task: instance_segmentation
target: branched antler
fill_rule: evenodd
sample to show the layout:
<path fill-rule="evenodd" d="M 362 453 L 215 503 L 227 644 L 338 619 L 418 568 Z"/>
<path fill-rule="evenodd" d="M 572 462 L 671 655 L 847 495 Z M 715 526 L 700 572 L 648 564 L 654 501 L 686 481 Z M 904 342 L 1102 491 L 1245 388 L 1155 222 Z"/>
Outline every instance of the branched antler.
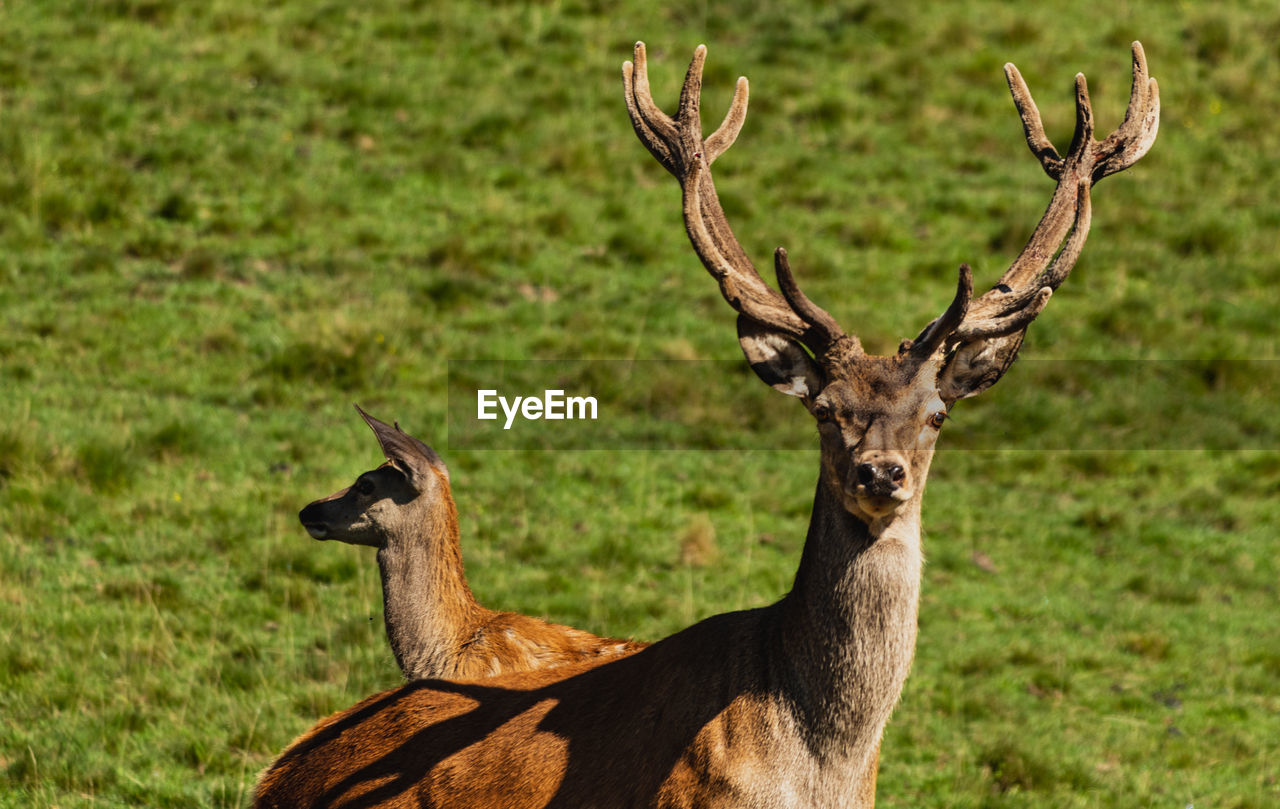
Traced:
<path fill-rule="evenodd" d="M 1094 121 L 1085 77 L 1078 73 L 1075 80 L 1076 124 L 1072 142 L 1064 158 L 1045 135 L 1038 109 L 1020 73 L 1011 63 L 1005 66 L 1006 78 L 1024 129 L 1028 146 L 1049 176 L 1059 182 L 1054 195 L 1026 245 L 993 288 L 969 303 L 966 316 L 947 333 L 943 334 L 943 317 L 929 325 L 916 340 L 904 344 L 904 351 L 914 359 L 940 358 L 970 346 L 971 355 L 980 351 L 1002 366 L 995 378 L 1012 362 L 1029 323 L 1044 309 L 1054 291 L 1065 280 L 1079 256 L 1088 235 L 1091 219 L 1090 190 L 1093 184 L 1136 163 L 1154 145 L 1159 123 L 1159 97 L 1157 81 L 1149 76 L 1141 43 L 1132 43 L 1133 77 L 1130 100 L 1123 123 L 1103 141 L 1094 140 Z"/>
<path fill-rule="evenodd" d="M 731 106 L 721 125 L 705 140 L 701 136 L 700 97 L 706 46 L 697 47 L 685 79 L 675 117 L 664 114 L 653 101 L 648 80 L 645 45 L 638 41 L 633 62 L 623 63 L 623 76 L 626 101 L 636 135 L 656 159 L 679 180 L 683 194 L 683 216 L 689 239 L 704 265 L 718 283 L 723 296 L 738 313 L 802 342 L 818 355 L 843 339 L 856 346 L 856 339 L 845 335 L 833 318 L 800 293 L 781 248 L 775 258 L 778 280 L 785 297 L 767 286 L 731 230 L 717 197 L 709 165 L 733 144 L 744 122 L 748 100 L 748 79 L 739 77 Z"/>

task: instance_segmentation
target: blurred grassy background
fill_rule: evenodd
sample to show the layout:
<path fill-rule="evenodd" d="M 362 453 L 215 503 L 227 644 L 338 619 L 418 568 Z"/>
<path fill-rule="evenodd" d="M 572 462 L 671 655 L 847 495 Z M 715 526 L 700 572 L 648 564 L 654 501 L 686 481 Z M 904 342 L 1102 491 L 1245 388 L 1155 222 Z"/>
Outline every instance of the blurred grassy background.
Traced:
<path fill-rule="evenodd" d="M 439 447 L 454 474 L 470 579 L 481 601 L 616 635 L 655 639 L 709 614 L 771 602 L 789 587 L 806 524 L 818 458 L 809 452 L 462 452 L 445 442 L 447 359 L 739 359 L 730 312 L 683 237 L 676 185 L 635 140 L 622 103 L 619 68 L 637 39 L 647 40 L 656 99 L 669 110 L 693 47 L 709 45 L 703 109 L 718 123 L 739 73 L 752 78 L 751 114 L 738 144 L 715 164 L 721 198 L 744 246 L 761 266 L 784 243 L 809 294 L 881 353 L 945 307 L 960 260 L 992 283 L 1028 236 L 1052 189 L 1026 148 L 999 69 L 1006 60 L 1020 66 L 1059 145 L 1070 137 L 1072 75 L 1088 74 L 1100 131 L 1117 124 L 1128 96 L 1128 42 L 1142 39 L 1165 102 L 1159 143 L 1136 168 L 1098 187 L 1090 246 L 1023 348 L 1027 359 L 1276 360 L 1280 13 L 1273 3 L 1066 3 L 763 2 L 752 5 L 565 2 L 490 4 L 111 0 L 0 5 L 0 705 L 0 806 L 245 806 L 258 770 L 313 721 L 399 679 L 382 634 L 376 567 L 368 551 L 313 543 L 296 524 L 296 511 L 380 460 L 352 400 Z M 883 807 L 1271 807 L 1280 799 L 1280 633 L 1276 633 L 1279 460 L 1273 422 L 1249 418 L 1265 449 L 1250 451 L 948 451 L 944 433 L 925 506 L 927 565 L 916 666 L 885 739 L 879 793 Z M 997 446 L 1004 431 L 1055 433 L 1054 447 L 1090 432 L 1087 371 L 1038 383 L 1015 367 L 997 389 L 954 413 L 978 446 Z M 1202 447 L 1242 422 L 1231 410 L 1197 421 L 1179 446 Z M 700 382 L 717 403 L 759 384 L 743 366 Z M 1120 403 L 1154 401 L 1149 391 L 1128 389 Z"/>

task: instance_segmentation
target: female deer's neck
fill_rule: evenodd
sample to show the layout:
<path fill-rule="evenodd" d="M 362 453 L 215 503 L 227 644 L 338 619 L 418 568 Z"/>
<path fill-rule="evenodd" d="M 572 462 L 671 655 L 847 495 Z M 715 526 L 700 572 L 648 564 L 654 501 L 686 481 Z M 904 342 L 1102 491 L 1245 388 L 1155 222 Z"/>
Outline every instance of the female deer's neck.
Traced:
<path fill-rule="evenodd" d="M 922 561 L 920 533 L 920 494 L 900 507 L 895 515 L 869 526 L 845 510 L 824 476 L 820 477 L 808 534 L 793 590 L 783 599 L 780 642 L 787 671 L 784 682 L 815 752 L 846 756 L 871 755 L 902 690 L 914 654 Z"/>
<path fill-rule="evenodd" d="M 451 497 L 437 498 L 425 514 L 411 515 L 415 523 L 389 537 L 377 555 L 382 583 L 386 633 L 397 662 L 407 679 L 449 676 L 461 648 L 473 632 L 482 610 L 467 584 L 462 562 L 457 518 Z"/>

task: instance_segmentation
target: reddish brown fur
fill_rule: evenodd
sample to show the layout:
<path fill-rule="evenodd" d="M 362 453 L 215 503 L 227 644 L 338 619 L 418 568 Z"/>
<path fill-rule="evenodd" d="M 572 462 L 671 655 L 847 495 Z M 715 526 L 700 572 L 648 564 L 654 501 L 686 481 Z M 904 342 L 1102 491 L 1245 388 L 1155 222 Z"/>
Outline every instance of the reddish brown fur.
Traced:
<path fill-rule="evenodd" d="M 469 683 L 422 681 L 371 698 L 317 726 L 296 742 L 262 779 L 257 792 L 259 807 L 462 807 L 607 806 L 778 806 L 792 776 L 777 743 L 796 727 L 795 718 L 760 689 L 770 673 L 725 657 L 725 645 L 758 640 L 750 635 L 775 617 L 769 610 L 715 617 L 636 655 L 605 663 L 507 676 Z M 819 805 L 812 778 L 800 777 L 796 786 L 802 805 Z"/>

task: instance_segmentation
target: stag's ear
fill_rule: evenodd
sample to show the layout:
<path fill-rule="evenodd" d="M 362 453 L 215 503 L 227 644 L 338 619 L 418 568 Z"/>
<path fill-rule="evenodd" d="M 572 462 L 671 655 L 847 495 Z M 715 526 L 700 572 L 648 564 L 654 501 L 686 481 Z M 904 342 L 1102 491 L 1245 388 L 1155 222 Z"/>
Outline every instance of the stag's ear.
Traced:
<path fill-rule="evenodd" d="M 739 343 L 753 370 L 764 382 L 782 393 L 800 398 L 808 405 L 823 389 L 823 375 L 818 365 L 803 347 L 786 335 L 770 329 L 743 315 L 739 315 L 737 322 Z"/>
<path fill-rule="evenodd" d="M 358 412 L 374 433 L 387 460 L 408 479 L 419 492 L 425 491 L 435 477 L 432 471 L 441 473 L 448 481 L 448 471 L 443 461 L 432 448 L 401 430 L 398 424 L 389 425 L 373 417 L 355 404 Z"/>
<path fill-rule="evenodd" d="M 962 345 L 949 357 L 938 377 L 938 394 L 948 406 L 961 399 L 972 397 L 984 392 L 998 381 L 1014 362 L 1025 336 L 1025 329 L 1005 336 L 984 339 Z"/>

